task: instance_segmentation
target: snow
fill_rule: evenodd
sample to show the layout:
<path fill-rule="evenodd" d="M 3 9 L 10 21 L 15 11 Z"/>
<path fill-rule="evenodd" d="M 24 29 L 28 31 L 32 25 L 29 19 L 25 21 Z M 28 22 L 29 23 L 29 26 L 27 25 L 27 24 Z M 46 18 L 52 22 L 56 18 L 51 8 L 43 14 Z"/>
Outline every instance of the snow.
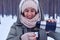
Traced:
<path fill-rule="evenodd" d="M 4 15 L 3 19 L 0 15 L 0 22 L 1 20 L 0 29 L 0 40 L 6 40 L 6 38 L 9 32 L 10 28 L 12 25 L 16 20 L 16 16 L 15 15 L 13 20 L 11 15 L 7 17 L 7 16 Z"/>

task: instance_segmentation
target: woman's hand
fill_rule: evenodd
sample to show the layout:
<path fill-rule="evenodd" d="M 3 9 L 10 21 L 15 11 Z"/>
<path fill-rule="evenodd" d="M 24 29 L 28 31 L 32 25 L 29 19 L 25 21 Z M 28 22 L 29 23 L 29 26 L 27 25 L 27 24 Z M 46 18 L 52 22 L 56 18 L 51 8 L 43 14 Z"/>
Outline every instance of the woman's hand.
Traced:
<path fill-rule="evenodd" d="M 21 37 L 22 40 L 36 40 L 36 34 L 32 32 L 28 32 L 28 33 L 23 34 Z"/>

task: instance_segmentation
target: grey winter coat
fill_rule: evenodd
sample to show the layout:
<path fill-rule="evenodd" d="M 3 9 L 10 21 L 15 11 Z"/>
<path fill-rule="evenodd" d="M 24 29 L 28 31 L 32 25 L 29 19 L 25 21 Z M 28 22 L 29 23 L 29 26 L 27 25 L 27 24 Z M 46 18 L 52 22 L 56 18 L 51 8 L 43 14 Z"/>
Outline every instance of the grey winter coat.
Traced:
<path fill-rule="evenodd" d="M 10 31 L 6 40 L 22 40 L 20 38 L 23 33 L 23 29 L 24 29 L 24 33 L 28 32 L 27 31 L 27 28 L 21 23 L 17 23 L 17 22 L 13 24 Z M 47 36 L 45 32 L 45 30 L 41 29 L 40 30 L 40 34 L 39 32 L 40 36 L 39 38 L 41 38 L 38 40 L 47 40 Z"/>

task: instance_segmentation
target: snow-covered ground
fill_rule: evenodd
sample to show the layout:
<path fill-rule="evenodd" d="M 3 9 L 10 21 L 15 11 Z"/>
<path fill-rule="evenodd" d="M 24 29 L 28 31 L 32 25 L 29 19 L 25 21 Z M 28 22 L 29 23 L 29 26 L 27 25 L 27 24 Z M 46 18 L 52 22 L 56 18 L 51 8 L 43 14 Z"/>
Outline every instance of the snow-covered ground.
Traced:
<path fill-rule="evenodd" d="M 15 15 L 13 20 L 11 14 L 10 16 L 6 16 L 4 15 L 3 19 L 1 15 L 0 16 L 0 22 L 1 20 L 0 29 L 0 40 L 6 40 L 7 36 L 9 32 L 10 28 L 15 21 L 16 23 L 17 17 Z M 49 37 L 46 39 L 51 40 L 55 40 Z"/>
<path fill-rule="evenodd" d="M 6 38 L 10 29 L 11 25 L 16 21 L 16 17 L 15 15 L 13 20 L 12 17 L 13 16 L 8 16 L 8 17 L 4 15 L 3 19 L 0 15 L 0 22 L 1 20 L 0 29 L 0 40 L 6 40 Z"/>

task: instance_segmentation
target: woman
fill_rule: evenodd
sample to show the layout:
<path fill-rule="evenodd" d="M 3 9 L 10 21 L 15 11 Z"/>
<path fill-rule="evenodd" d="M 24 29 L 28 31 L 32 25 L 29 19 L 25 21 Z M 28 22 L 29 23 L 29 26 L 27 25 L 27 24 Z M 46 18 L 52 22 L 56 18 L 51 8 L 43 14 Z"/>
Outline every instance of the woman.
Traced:
<path fill-rule="evenodd" d="M 21 0 L 21 3 L 19 5 L 19 13 L 17 18 L 17 22 L 13 24 L 9 33 L 8 36 L 7 40 L 42 40 L 47 40 L 47 36 L 44 30 L 43 29 L 39 29 L 39 34 L 38 39 L 37 38 L 36 34 L 30 30 L 34 30 L 37 29 L 36 24 L 37 22 L 41 20 L 41 14 L 39 9 L 39 5 L 38 2 L 37 2 L 34 0 L 25 0 L 22 2 Z"/>

